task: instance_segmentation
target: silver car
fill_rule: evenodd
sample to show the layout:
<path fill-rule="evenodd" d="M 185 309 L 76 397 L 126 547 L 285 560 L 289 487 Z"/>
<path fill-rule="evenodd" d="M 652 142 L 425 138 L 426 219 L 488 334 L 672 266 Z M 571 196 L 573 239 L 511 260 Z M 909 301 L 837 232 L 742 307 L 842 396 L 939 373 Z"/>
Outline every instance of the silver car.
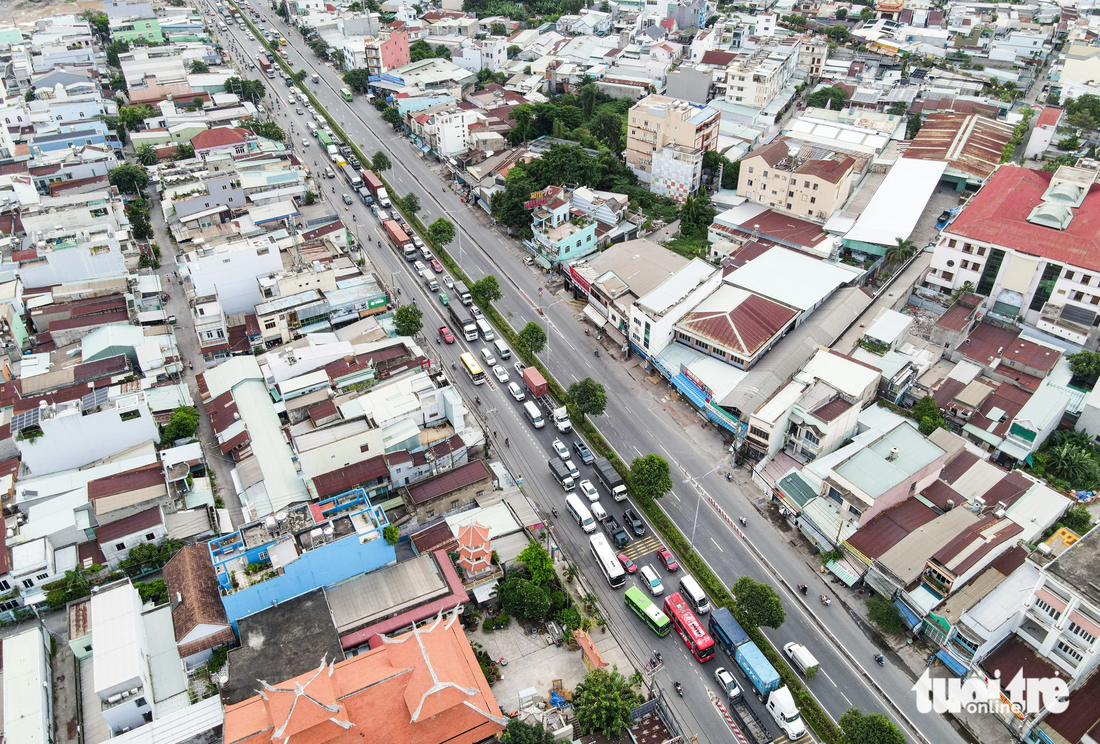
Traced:
<path fill-rule="evenodd" d="M 426 269 L 425 265 L 419 261 L 415 261 L 414 264 L 414 269 L 419 276 L 423 277 Z"/>

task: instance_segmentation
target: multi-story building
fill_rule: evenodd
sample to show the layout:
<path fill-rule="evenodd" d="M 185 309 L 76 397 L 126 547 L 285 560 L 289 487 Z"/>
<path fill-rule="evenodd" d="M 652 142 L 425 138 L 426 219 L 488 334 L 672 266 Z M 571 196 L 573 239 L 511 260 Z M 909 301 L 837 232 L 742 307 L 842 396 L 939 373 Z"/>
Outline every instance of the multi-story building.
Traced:
<path fill-rule="evenodd" d="M 547 203 L 533 211 L 532 230 L 534 234 L 534 241 L 540 253 L 540 261 L 549 266 L 556 266 L 566 260 L 572 261 L 596 252 L 598 245 L 595 234 L 597 222 L 579 210 L 572 210 L 568 196 L 563 189 L 547 189 Z"/>
<path fill-rule="evenodd" d="M 394 31 L 372 39 L 367 39 L 364 44 L 365 66 L 371 76 L 380 75 L 393 69 L 401 67 L 410 63 L 410 57 L 408 36 L 405 31 Z"/>
<path fill-rule="evenodd" d="M 630 108 L 627 132 L 626 161 L 642 181 L 651 181 L 654 152 L 670 144 L 704 152 L 717 148 L 720 114 L 718 110 L 711 107 L 658 95 L 649 95 Z"/>
<path fill-rule="evenodd" d="M 1080 346 L 1095 345 L 1100 325 L 1100 232 L 1096 220 L 1100 209 L 1100 192 L 1092 188 L 1098 173 L 1090 170 L 1064 166 L 1052 174 L 1005 164 L 995 172 L 957 218 L 941 233 L 923 286 L 948 295 L 969 282 L 976 293 L 992 300 L 991 315 L 1012 322 L 1022 322 Z"/>
<path fill-rule="evenodd" d="M 112 41 L 118 40 L 131 41 L 140 38 L 159 43 L 165 41 L 157 18 L 148 19 L 115 21 L 110 24 L 110 34 Z"/>
<path fill-rule="evenodd" d="M 750 153 L 742 161 L 737 191 L 739 195 L 758 203 L 803 217 L 825 221 L 847 200 L 851 188 L 856 162 L 851 156 L 835 154 L 829 158 L 806 160 L 792 153 L 785 138 L 780 138 Z"/>
<path fill-rule="evenodd" d="M 798 68 L 806 71 L 810 80 L 815 81 L 821 77 L 828 54 L 829 49 L 827 40 L 820 36 L 802 38 L 799 50 Z"/>
<path fill-rule="evenodd" d="M 208 364 L 218 358 L 229 355 L 228 328 L 226 318 L 216 295 L 195 298 L 191 310 L 195 331 L 199 341 L 199 348 Z"/>
<path fill-rule="evenodd" d="M 496 72 L 508 64 L 507 47 L 509 46 L 507 40 L 502 38 L 489 38 L 480 40 L 471 40 L 467 42 L 458 50 L 452 54 L 451 61 L 462 68 L 475 72 L 485 69 Z"/>
<path fill-rule="evenodd" d="M 703 150 L 671 144 L 657 150 L 652 157 L 652 174 L 651 191 L 656 194 L 671 198 L 681 203 L 697 192 L 700 184 L 702 172 Z"/>
<path fill-rule="evenodd" d="M 724 85 L 726 102 L 739 104 L 754 109 L 762 109 L 772 102 L 790 82 L 801 58 L 801 43 L 795 40 L 763 45 L 754 50 L 741 53 L 727 65 Z"/>

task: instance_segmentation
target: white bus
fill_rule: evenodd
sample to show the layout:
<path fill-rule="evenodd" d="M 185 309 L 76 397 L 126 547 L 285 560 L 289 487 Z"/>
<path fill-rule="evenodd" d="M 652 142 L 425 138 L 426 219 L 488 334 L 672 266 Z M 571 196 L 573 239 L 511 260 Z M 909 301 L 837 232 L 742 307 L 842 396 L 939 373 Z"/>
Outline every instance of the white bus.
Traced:
<path fill-rule="evenodd" d="M 596 528 L 596 524 L 588 509 L 581 500 L 575 493 L 569 493 L 566 498 L 566 505 L 569 512 L 581 527 L 584 532 L 589 533 L 593 532 Z"/>
<path fill-rule="evenodd" d="M 625 572 L 611 548 L 605 536 L 601 532 L 590 536 L 591 552 L 612 588 L 621 588 L 625 582 Z"/>

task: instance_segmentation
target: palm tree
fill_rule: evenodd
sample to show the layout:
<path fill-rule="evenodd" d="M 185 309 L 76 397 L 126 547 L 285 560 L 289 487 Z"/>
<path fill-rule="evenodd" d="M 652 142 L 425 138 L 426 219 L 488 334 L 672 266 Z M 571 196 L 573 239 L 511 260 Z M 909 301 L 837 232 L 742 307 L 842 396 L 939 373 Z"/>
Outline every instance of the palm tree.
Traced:
<path fill-rule="evenodd" d="M 885 251 L 884 256 L 887 262 L 894 265 L 902 263 L 909 258 L 916 252 L 916 248 L 912 241 L 907 238 L 896 238 L 896 244 L 888 247 Z"/>
<path fill-rule="evenodd" d="M 139 163 L 146 166 L 157 164 L 158 159 L 156 151 L 150 144 L 144 144 L 136 150 L 135 155 Z"/>

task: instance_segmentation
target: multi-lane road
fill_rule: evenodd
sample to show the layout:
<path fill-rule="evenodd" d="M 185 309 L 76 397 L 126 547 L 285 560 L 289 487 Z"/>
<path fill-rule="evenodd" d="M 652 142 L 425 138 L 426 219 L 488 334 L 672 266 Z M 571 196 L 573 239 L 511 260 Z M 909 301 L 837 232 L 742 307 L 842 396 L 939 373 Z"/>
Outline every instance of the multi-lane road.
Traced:
<path fill-rule="evenodd" d="M 548 329 L 549 343 L 541 358 L 563 385 L 590 376 L 603 383 L 608 393 L 607 412 L 594 421 L 624 460 L 653 451 L 674 463 L 674 489 L 661 504 L 684 534 L 691 534 L 698 512 L 695 545 L 717 576 L 730 585 L 744 574 L 777 586 L 783 597 L 788 619 L 780 628 L 765 633 L 778 648 L 790 640 L 805 644 L 821 662 L 821 673 L 807 686 L 835 719 L 850 707 L 887 714 L 914 741 L 954 744 L 964 740 L 946 718 L 917 713 L 910 675 L 892 663 L 881 669 L 872 661 L 873 640 L 861 623 L 836 602 L 827 609 L 816 602 L 816 595 L 839 591 L 819 577 L 800 554 L 786 546 L 789 539 L 753 508 L 759 493 L 742 491 L 722 477 L 730 463 L 716 444 L 712 429 L 682 425 L 648 397 L 609 354 L 594 357 L 595 341 L 584 334 L 574 306 L 545 291 L 545 277 L 521 263 L 516 243 L 486 224 L 442 182 L 415 146 L 395 133 L 360 96 L 349 104 L 340 97 L 340 76 L 308 51 L 299 33 L 264 6 L 259 9 L 267 26 L 288 39 L 293 69 L 319 74 L 321 82 L 305 86 L 368 157 L 378 149 L 388 154 L 394 167 L 384 174 L 395 196 L 418 194 L 425 223 L 443 215 L 456 224 L 457 238 L 447 249 L 472 279 L 495 273 L 505 293 L 497 308 L 517 330 L 533 319 Z M 476 409 L 489 436 L 496 432 L 497 450 L 514 474 L 522 474 L 531 497 L 548 513 L 554 505 L 563 516 L 554 534 L 589 579 L 619 640 L 642 662 L 658 647 L 666 662 L 655 678 L 666 692 L 674 679 L 685 684 L 684 699 L 672 694 L 670 702 L 687 732 L 709 741 L 728 741 L 729 733 L 705 694 L 715 666 L 736 667 L 719 653 L 717 662 L 699 666 L 676 636 L 658 640 L 623 606 L 621 592 L 611 591 L 587 549 L 587 537 L 565 516 L 563 491 L 550 475 L 546 464 L 555 430 L 532 430 L 503 386 L 493 383 L 475 388 L 460 370 L 451 373 L 470 401 L 479 396 L 483 402 Z M 293 143 L 324 194 L 358 234 L 376 271 L 423 310 L 426 341 L 448 371 L 466 345 L 460 338 L 452 347 L 434 343 L 434 327 L 448 323 L 445 311 L 408 264 L 392 250 L 368 208 L 356 198 L 347 206 L 340 198 L 352 189 L 341 179 L 324 179 L 325 156 L 307 130 L 308 115 L 287 104 L 287 88 L 276 78 L 265 101 L 272 118 L 288 131 L 294 123 Z M 254 36 L 232 25 L 221 36 L 246 59 L 241 74 L 261 77 L 247 66 L 262 50 Z M 707 493 L 730 515 L 747 517 L 742 538 L 700 497 Z M 631 551 L 636 560 L 659 568 L 654 555 L 658 541 L 638 540 Z M 606 494 L 601 502 L 610 513 L 620 516 L 627 503 L 615 504 Z M 799 582 L 811 586 L 808 602 L 791 589 Z M 590 469 L 582 466 L 582 478 L 593 478 Z M 485 344 L 468 344 L 476 354 Z M 513 380 L 519 375 L 506 363 Z M 686 472 L 695 484 L 680 478 Z"/>

